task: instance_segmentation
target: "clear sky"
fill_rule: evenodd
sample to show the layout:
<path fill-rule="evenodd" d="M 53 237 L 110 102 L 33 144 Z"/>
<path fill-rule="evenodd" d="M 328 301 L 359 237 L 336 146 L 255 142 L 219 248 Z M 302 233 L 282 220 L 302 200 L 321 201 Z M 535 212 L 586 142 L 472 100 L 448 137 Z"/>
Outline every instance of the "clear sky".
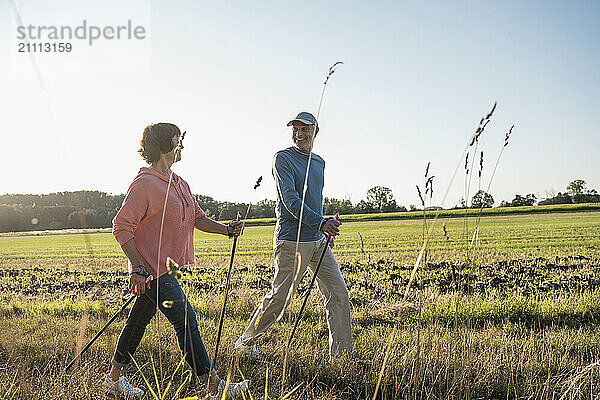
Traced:
<path fill-rule="evenodd" d="M 270 171 L 273 153 L 292 144 L 287 121 L 299 111 L 315 111 L 328 67 L 337 60 L 344 61 L 328 84 L 314 150 L 326 160 L 325 196 L 360 200 L 372 185 L 389 186 L 400 204 L 419 204 L 414 184 L 422 184 L 424 168 L 430 160 L 437 187 L 433 203 L 438 203 L 466 144 L 481 118 L 497 100 L 498 107 L 480 142 L 485 158 L 483 185 L 487 184 L 507 128 L 514 123 L 513 137 L 505 151 L 490 190 L 497 202 L 531 192 L 543 197 L 548 190 L 563 191 L 571 179 L 586 179 L 590 188 L 600 189 L 600 51 L 600 3 L 595 1 L 416 2 L 302 1 L 221 2 L 213 1 L 68 1 L 14 0 L 25 24 L 95 24 L 122 23 L 129 19 L 144 25 L 148 33 L 145 41 L 100 42 L 91 46 L 78 40 L 71 54 L 34 54 L 44 87 L 36 74 L 29 56 L 18 58 L 15 15 L 10 0 L 0 4 L 0 76 L 4 167 L 0 184 L 0 193 L 38 193 L 86 189 L 123 194 L 143 162 L 136 152 L 143 127 L 152 122 L 173 122 L 187 132 L 183 160 L 172 168 L 189 182 L 193 191 L 221 200 L 245 201 L 276 197 Z M 462 177 L 457 179 L 444 206 L 455 205 L 463 192 Z M 251 195 L 253 183 L 260 174 L 266 179 L 256 196 Z"/>

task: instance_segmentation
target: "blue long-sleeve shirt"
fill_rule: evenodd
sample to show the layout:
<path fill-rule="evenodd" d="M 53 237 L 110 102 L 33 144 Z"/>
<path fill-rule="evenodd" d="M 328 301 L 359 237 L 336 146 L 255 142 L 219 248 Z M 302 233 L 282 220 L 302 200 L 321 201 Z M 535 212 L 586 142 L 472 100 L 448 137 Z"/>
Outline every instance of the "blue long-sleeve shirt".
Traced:
<path fill-rule="evenodd" d="M 276 213 L 277 221 L 274 235 L 276 239 L 296 241 L 298 232 L 298 224 L 302 202 L 302 194 L 306 173 L 308 155 L 301 152 L 294 147 L 290 147 L 276 153 L 274 157 L 272 171 L 277 190 Z M 322 192 L 324 184 L 324 172 L 325 162 L 318 154 L 312 153 L 300 235 L 300 242 L 319 241 L 323 235 L 319 230 L 323 220 L 323 199 Z"/>

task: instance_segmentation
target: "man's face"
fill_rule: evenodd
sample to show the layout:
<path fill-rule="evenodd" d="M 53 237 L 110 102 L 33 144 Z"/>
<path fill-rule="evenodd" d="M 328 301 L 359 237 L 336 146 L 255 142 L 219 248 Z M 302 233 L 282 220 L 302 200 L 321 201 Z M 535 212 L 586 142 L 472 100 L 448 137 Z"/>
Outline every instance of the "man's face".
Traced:
<path fill-rule="evenodd" d="M 313 146 L 313 142 L 316 135 L 315 132 L 315 125 L 309 125 L 296 121 L 292 124 L 292 138 L 295 145 L 300 151 L 307 154 L 311 152 Z"/>

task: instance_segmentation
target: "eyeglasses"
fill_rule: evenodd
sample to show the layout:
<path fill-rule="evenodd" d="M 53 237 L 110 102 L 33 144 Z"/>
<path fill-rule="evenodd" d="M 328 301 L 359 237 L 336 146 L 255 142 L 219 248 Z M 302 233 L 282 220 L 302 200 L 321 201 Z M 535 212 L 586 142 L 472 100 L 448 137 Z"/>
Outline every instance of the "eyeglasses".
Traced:
<path fill-rule="evenodd" d="M 309 133 L 311 127 L 309 126 L 300 126 L 302 127 L 297 126 L 293 126 L 293 132 L 296 133 L 300 130 L 304 133 Z"/>
<path fill-rule="evenodd" d="M 180 149 L 183 148 L 183 140 L 185 136 L 186 132 L 185 130 L 179 137 L 178 140 L 177 145 Z"/>

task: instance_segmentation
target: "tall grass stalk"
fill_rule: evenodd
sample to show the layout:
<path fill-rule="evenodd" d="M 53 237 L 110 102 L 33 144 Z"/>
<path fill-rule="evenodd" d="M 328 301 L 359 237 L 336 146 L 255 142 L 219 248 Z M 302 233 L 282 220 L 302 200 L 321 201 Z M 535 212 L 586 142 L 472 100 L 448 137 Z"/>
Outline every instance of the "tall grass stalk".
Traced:
<path fill-rule="evenodd" d="M 314 134 L 311 141 L 304 181 L 303 185 L 301 205 L 298 223 L 298 229 L 295 250 L 296 257 L 294 259 L 294 276 L 287 296 L 280 314 L 276 320 L 280 320 L 284 314 L 287 307 L 290 303 L 295 290 L 296 284 L 302 277 L 300 276 L 300 263 L 298 263 L 299 255 L 298 251 L 299 247 L 300 238 L 307 186 L 312 156 L 312 150 L 314 143 Z M 330 78 L 338 65 L 343 64 L 343 62 L 339 61 L 333 64 L 329 69 L 324 82 L 317 110 L 316 120 L 319 121 L 321 109 L 327 84 Z M 289 350 L 289 346 L 286 346 L 284 352 L 284 360 L 282 377 L 281 392 L 282 397 L 284 391 L 286 376 L 287 359 Z M 291 335 L 288 343 L 292 342 L 293 337 Z M 315 124 L 315 135 L 317 126 Z"/>
<path fill-rule="evenodd" d="M 249 204 L 248 205 L 243 221 L 245 222 L 248 218 L 249 213 L 250 211 L 251 205 L 253 201 L 255 196 L 256 190 L 260 185 L 262 180 L 262 176 L 260 176 L 255 183 L 254 187 L 253 188 L 251 200 Z"/>
<path fill-rule="evenodd" d="M 500 160 L 505 148 L 508 146 L 510 137 L 512 133 L 514 127 L 514 123 L 505 134 L 505 140 L 496 160 L 491 176 L 486 189 L 486 192 L 489 193 L 490 188 L 496 173 Z M 473 235 L 473 239 L 471 241 L 471 246 L 469 247 L 469 251 L 473 245 L 473 242 L 478 240 L 480 222 L 484 204 L 483 205 L 483 201 L 478 212 L 477 218 L 476 225 Z"/>
<path fill-rule="evenodd" d="M 17 375 L 18 375 L 18 371 L 15 373 L 10 385 L 7 390 L 6 392 L 2 393 L 3 388 L 2 387 L 0 391 L 1 399 L 4 400 L 10 400 L 15 396 L 19 389 L 19 386 L 16 385 Z"/>
<path fill-rule="evenodd" d="M 469 232 L 468 223 L 468 216 L 467 214 L 469 206 L 470 179 L 471 175 L 470 172 L 472 168 L 469 163 L 470 159 L 472 164 L 472 157 L 470 158 L 471 152 L 467 152 L 464 169 L 465 173 L 464 180 L 464 205 L 465 209 L 463 225 L 463 239 L 465 242 L 468 241 Z M 478 144 L 478 141 L 476 141 L 475 148 Z M 464 245 L 465 251 L 468 246 Z"/>
<path fill-rule="evenodd" d="M 265 383 L 264 400 L 267 400 L 268 398 L 268 384 L 269 372 L 268 365 L 266 369 Z"/>
<path fill-rule="evenodd" d="M 77 366 L 79 366 L 80 360 L 80 352 L 84 345 L 85 341 L 85 333 L 87 329 L 89 322 L 89 313 L 87 309 L 84 309 L 78 330 L 78 335 L 75 350 L 75 355 L 77 358 Z"/>
<path fill-rule="evenodd" d="M 427 216 L 426 212 L 428 198 L 431 205 L 432 195 L 433 197 L 433 180 L 434 176 L 429 176 L 430 162 L 428 162 L 425 170 L 424 179 L 425 196 L 423 196 L 418 185 L 416 186 L 423 210 L 423 220 L 422 239 L 425 243 L 425 235 L 427 231 Z M 420 323 L 417 326 L 417 352 L 416 359 L 417 369 L 419 368 L 421 353 L 421 334 Z M 419 269 L 419 275 L 421 278 L 419 285 L 419 314 L 422 315 L 423 298 L 422 269 Z M 423 259 L 423 263 L 426 264 L 427 260 L 428 251 L 426 247 Z"/>
<path fill-rule="evenodd" d="M 290 391 L 286 394 L 281 396 L 279 400 L 284 400 L 289 398 L 292 395 L 304 385 L 304 383 L 299 383 Z M 267 366 L 266 370 L 265 383 L 264 400 L 268 400 L 268 393 L 269 371 L 269 367 Z M 245 376 L 238 366 L 238 372 L 240 373 L 242 380 L 245 380 Z M 253 397 L 250 391 L 247 392 L 249 400 L 253 400 Z M 246 400 L 245 392 L 242 392 L 243 399 Z"/>
<path fill-rule="evenodd" d="M 173 260 L 168 255 L 166 260 L 168 273 L 173 276 L 179 281 L 183 281 L 183 274 L 179 268 L 181 267 Z M 188 308 L 186 304 L 184 311 L 184 344 L 183 348 L 186 349 L 186 347 L 188 336 L 188 332 L 191 337 L 191 333 L 188 328 Z M 196 367 L 196 363 L 194 346 L 193 341 L 190 336 L 190 342 L 192 362 L 193 376 L 196 377 L 198 376 Z M 173 301 L 165 301 L 162 305 L 166 308 L 172 307 Z M 181 298 L 185 301 L 187 301 L 187 297 L 183 291 L 183 288 L 180 288 L 181 294 Z M 181 371 L 183 377 L 184 373 L 185 373 L 183 367 Z M 207 380 L 207 391 L 208 389 L 209 380 Z M 184 359 L 185 357 L 185 349 L 184 351 Z"/>
<path fill-rule="evenodd" d="M 583 384 L 586 384 L 586 382 L 582 382 L 585 377 L 592 371 L 600 366 L 600 361 L 596 361 L 596 362 L 589 364 L 583 368 L 572 377 L 566 381 L 567 388 L 559 400 L 569 399 L 575 397 L 580 393 L 580 389 Z"/>
<path fill-rule="evenodd" d="M 58 143 L 58 148 L 61 155 L 65 170 L 65 175 L 69 176 L 74 169 L 69 164 L 69 160 L 65 151 L 66 147 L 62 136 L 61 128 L 55 113 L 51 94 L 46 84 L 42 73 L 37 62 L 35 52 L 30 52 L 29 55 L 32 66 L 35 73 L 48 110 L 50 131 L 53 132 Z M 87 228 L 84 210 L 79 194 L 75 192 L 74 195 L 75 205 L 77 209 L 80 223 L 83 228 Z M 24 22 L 16 0 L 9 0 L 9 4 L 12 8 L 15 20 L 20 27 L 26 25 Z M 84 241 L 86 249 L 90 258 L 95 256 L 88 234 L 84 233 Z M 23 40 L 29 45 L 30 41 L 26 36 Z"/>
<path fill-rule="evenodd" d="M 469 263 L 468 244 L 469 233 L 468 222 L 468 215 L 467 211 L 469 207 L 469 201 L 472 172 L 477 151 L 480 137 L 483 132 L 490 121 L 493 114 L 497 106 L 497 102 L 495 102 L 490 112 L 481 118 L 477 128 L 471 139 L 469 147 L 473 147 L 473 152 L 467 154 L 465 161 L 465 193 L 464 202 L 465 210 L 463 232 L 463 236 L 466 262 Z M 469 158 L 471 159 L 471 167 L 469 167 Z"/>
<path fill-rule="evenodd" d="M 73 169 L 69 165 L 67 156 L 63 149 L 67 148 L 63 144 L 63 140 L 60 127 L 55 113 L 51 95 L 45 82 L 41 71 L 37 62 L 35 53 L 29 53 L 31 63 L 34 70 L 43 96 L 46 103 L 50 119 L 51 131 L 55 134 L 63 160 L 66 174 L 69 175 Z M 85 229 L 87 225 L 81 199 L 76 191 L 74 194 L 75 205 L 79 214 L 80 225 Z M 16 22 L 21 26 L 25 25 L 16 0 L 9 0 L 9 7 L 11 7 Z M 84 230 L 83 236 L 88 258 L 95 257 L 89 234 Z M 30 42 L 26 36 L 25 41 L 28 45 Z"/>
<path fill-rule="evenodd" d="M 161 391 L 161 382 L 158 378 L 157 370 L 152 356 L 150 356 L 152 372 L 155 380 L 156 392 L 150 382 L 133 356 L 131 358 L 135 365 L 154 400 L 165 400 L 168 393 L 172 385 L 173 380 L 178 370 L 183 364 L 185 360 L 185 355 L 183 355 L 178 364 L 164 390 Z M 191 380 L 192 374 L 188 373 L 184 379 L 184 380 L 176 390 L 172 398 L 178 398 L 179 393 L 187 383 Z"/>
<path fill-rule="evenodd" d="M 173 176 L 172 170 L 169 175 L 169 178 L 165 195 L 160 225 L 158 242 L 157 259 L 157 275 L 160 268 L 160 263 L 162 238 L 168 198 Z M 159 362 L 161 381 L 163 376 L 162 363 L 161 349 L 160 340 L 160 336 L 158 336 L 157 347 L 159 358 Z M 159 298 L 159 288 L 158 279 L 157 277 L 156 288 L 156 299 L 155 304 L 156 310 L 158 310 Z M 160 335 L 159 324 L 159 313 L 156 313 L 156 325 L 157 335 Z"/>
<path fill-rule="evenodd" d="M 467 153 L 469 148 L 476 142 L 488 123 L 496 107 L 496 103 L 494 103 L 492 110 L 480 120 L 480 124 L 468 144 L 465 146 L 444 193 L 441 203 L 442 208 L 444 205 L 457 173 L 463 159 Z M 420 250 L 414 265 L 403 296 L 403 301 L 406 301 L 413 281 L 428 246 L 434 226 L 440 214 L 441 209 L 438 209 L 428 228 L 427 233 Z M 398 329 L 399 322 L 395 322 L 391 336 L 395 336 Z M 387 361 L 385 357 L 380 370 L 380 375 L 382 375 L 386 367 Z M 376 398 L 380 384 L 380 380 L 376 386 L 373 396 L 373 400 Z M 391 341 L 387 344 L 386 354 L 389 354 L 390 348 L 393 345 Z"/>
<path fill-rule="evenodd" d="M 421 263 L 424 254 L 427 248 L 434 227 L 440 213 L 441 209 L 438 209 L 428 228 L 426 236 L 411 272 L 409 280 L 403 296 L 403 301 L 406 301 L 417 271 Z M 454 170 L 449 183 L 444 193 L 441 203 L 442 207 L 444 205 L 459 168 L 462 163 L 462 160 L 466 153 L 469 146 L 468 144 L 464 149 Z M 383 360 L 379 375 L 383 376 L 388 360 L 388 355 Z M 381 378 L 379 378 L 372 398 L 375 399 L 377 395 L 380 386 Z M 389 338 L 396 336 L 399 324 L 400 323 L 396 322 L 393 329 L 392 334 Z M 386 347 L 386 356 L 391 350 L 392 342 L 390 339 Z"/>
<path fill-rule="evenodd" d="M 361 252 L 362 254 L 367 256 L 367 264 L 368 266 L 371 262 L 371 257 L 370 252 L 366 252 L 364 247 L 364 243 L 363 238 L 360 232 L 357 232 L 358 237 L 359 235 L 361 246 Z"/>
<path fill-rule="evenodd" d="M 314 134 L 311 141 L 304 181 L 303 185 L 302 194 L 301 205 L 298 222 L 297 236 L 295 249 L 295 253 L 298 254 L 304 207 L 305 203 L 305 197 L 307 189 L 307 185 L 312 157 L 312 150 L 314 143 Z M 280 320 L 285 312 L 287 306 L 291 301 L 294 291 L 295 284 L 299 278 L 299 264 L 296 263 L 297 258 L 296 256 L 294 267 L 294 276 L 293 281 L 285 301 L 281 312 L 277 319 Z M 326 87 L 330 77 L 334 74 L 336 66 L 344 62 L 338 61 L 332 65 L 329 69 L 324 82 L 317 111 L 316 119 L 318 124 Z M 315 124 L 315 135 L 317 126 Z"/>
<path fill-rule="evenodd" d="M 375 390 L 373 395 L 372 400 L 376 400 L 376 399 L 381 383 L 385 369 L 385 367 L 388 361 L 392 347 L 393 342 L 397 333 L 396 325 L 394 329 L 389 337 L 383 362 L 382 367 L 379 372 Z"/>

